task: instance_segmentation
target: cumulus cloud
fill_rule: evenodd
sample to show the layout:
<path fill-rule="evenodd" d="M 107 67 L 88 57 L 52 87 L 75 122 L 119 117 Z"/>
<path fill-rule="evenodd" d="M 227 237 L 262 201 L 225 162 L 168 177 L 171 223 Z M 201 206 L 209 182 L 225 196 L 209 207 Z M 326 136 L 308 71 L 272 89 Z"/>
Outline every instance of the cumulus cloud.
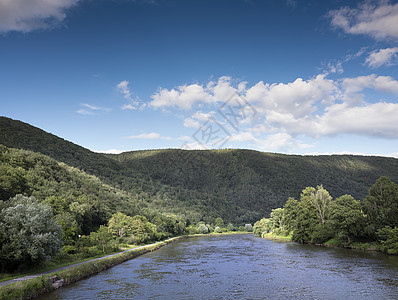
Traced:
<path fill-rule="evenodd" d="M 355 8 L 344 7 L 337 10 L 330 11 L 329 14 L 333 26 L 341 29 L 347 33 L 352 34 L 361 34 L 368 35 L 378 40 L 387 39 L 398 39 L 398 4 L 392 4 L 386 1 L 379 1 L 376 5 L 368 1 Z"/>
<path fill-rule="evenodd" d="M 107 113 L 111 111 L 111 109 L 110 108 L 102 107 L 97 106 L 84 103 L 82 103 L 79 105 L 83 107 L 75 112 L 82 115 L 95 115 Z"/>
<path fill-rule="evenodd" d="M 229 77 L 222 77 L 218 80 L 203 84 L 195 83 L 191 85 L 184 85 L 183 89 L 162 89 L 162 93 L 157 92 L 156 104 L 151 107 L 172 107 L 182 110 L 189 108 L 197 109 L 192 115 L 184 120 L 184 127 L 199 128 L 203 123 L 211 118 L 215 118 L 223 126 L 229 126 L 221 108 L 231 101 L 230 93 L 235 93 L 257 111 L 256 115 L 248 121 L 240 122 L 237 128 L 228 127 L 229 143 L 247 143 L 265 151 L 275 151 L 296 148 L 308 148 L 312 146 L 300 141 L 301 137 L 317 138 L 342 134 L 351 134 L 393 139 L 398 138 L 398 104 L 385 102 L 380 98 L 375 98 L 380 92 L 398 95 L 398 81 L 389 76 L 379 76 L 375 74 L 334 80 L 327 78 L 327 74 L 320 74 L 306 80 L 301 78 L 285 83 L 266 83 L 262 81 L 250 85 L 246 82 L 238 82 Z M 175 93 L 173 97 L 166 96 L 166 100 L 160 98 L 162 94 L 169 95 Z M 372 101 L 368 101 L 368 91 L 372 96 Z M 188 104 L 180 98 L 191 99 Z M 196 97 L 198 89 L 202 97 Z"/>
<path fill-rule="evenodd" d="M 162 136 L 158 133 L 141 133 L 143 134 L 128 136 L 124 138 L 131 139 L 156 139 L 171 140 L 171 138 L 169 137 L 164 137 Z"/>
<path fill-rule="evenodd" d="M 79 3 L 81 0 L 55 0 L 51 1 L 45 0 L 0 0 L 0 33 L 5 33 L 11 31 L 28 32 L 39 29 L 49 28 L 63 21 L 66 17 L 66 10 Z"/>
<path fill-rule="evenodd" d="M 184 110 L 190 110 L 196 103 L 214 103 L 227 101 L 239 90 L 233 87 L 231 82 L 232 78 L 228 76 L 224 76 L 219 78 L 217 82 L 211 81 L 206 85 L 197 84 L 185 85 L 180 86 L 174 89 L 169 90 L 165 88 L 160 89 L 159 91 L 152 96 L 152 100 L 149 105 L 150 107 L 154 108 L 177 107 Z M 237 88 L 244 89 L 244 83 L 241 82 Z"/>
<path fill-rule="evenodd" d="M 342 79 L 342 86 L 346 93 L 357 93 L 362 91 L 366 88 L 374 89 L 378 91 L 390 93 L 398 95 L 398 81 L 389 76 L 378 76 L 375 74 L 371 74 L 371 75 L 355 77 L 353 78 L 346 78 Z"/>
<path fill-rule="evenodd" d="M 369 66 L 373 68 L 377 68 L 383 65 L 387 65 L 388 66 L 397 64 L 398 60 L 398 47 L 393 47 L 395 48 L 390 48 L 382 49 L 371 52 L 369 56 L 366 58 L 365 63 Z"/>
<path fill-rule="evenodd" d="M 301 117 L 312 113 L 319 109 L 314 105 L 317 103 L 325 104 L 332 103 L 335 99 L 338 89 L 335 82 L 326 78 L 326 74 L 321 74 L 308 80 L 303 80 L 301 77 L 290 83 L 265 84 L 262 80 L 247 90 L 246 99 L 249 103 L 253 103 L 257 104 L 256 108 L 264 113 L 271 111 L 282 113 L 291 113 L 295 117 Z"/>
<path fill-rule="evenodd" d="M 398 120 L 398 104 L 394 103 L 386 103 L 382 102 L 358 107 L 348 107 L 344 104 L 338 104 L 330 107 L 319 123 L 320 134 L 327 135 L 342 133 L 349 133 L 389 138 L 398 138 L 398 132 L 397 128 Z"/>

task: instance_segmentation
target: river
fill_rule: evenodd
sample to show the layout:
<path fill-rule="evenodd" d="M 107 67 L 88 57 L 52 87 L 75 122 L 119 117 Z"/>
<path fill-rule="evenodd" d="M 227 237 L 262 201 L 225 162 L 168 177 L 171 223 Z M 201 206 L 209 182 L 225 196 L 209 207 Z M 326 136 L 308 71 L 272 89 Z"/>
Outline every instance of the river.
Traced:
<path fill-rule="evenodd" d="M 88 278 L 44 296 L 39 299 L 194 299 L 357 299 L 398 299 L 398 257 L 377 253 L 303 245 L 287 242 L 276 242 L 254 237 L 250 235 L 225 235 L 184 239 L 168 245 L 156 251 L 143 255 Z"/>

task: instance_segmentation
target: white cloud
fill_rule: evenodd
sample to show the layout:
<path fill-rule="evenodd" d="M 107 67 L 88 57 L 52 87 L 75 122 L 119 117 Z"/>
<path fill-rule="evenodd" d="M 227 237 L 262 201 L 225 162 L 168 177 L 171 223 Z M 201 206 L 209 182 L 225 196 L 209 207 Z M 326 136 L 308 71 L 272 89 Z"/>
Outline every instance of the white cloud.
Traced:
<path fill-rule="evenodd" d="M 171 140 L 171 138 L 169 137 L 163 137 L 158 133 L 142 133 L 142 134 L 130 136 L 125 137 L 125 138 L 130 139 L 156 139 Z"/>
<path fill-rule="evenodd" d="M 175 106 L 185 110 L 191 109 L 194 104 L 198 102 L 209 103 L 213 101 L 212 96 L 207 92 L 203 86 L 197 84 L 188 85 L 180 86 L 176 89 L 166 90 L 168 89 L 161 89 L 156 93 L 152 97 L 153 101 L 149 104 L 154 108 L 169 107 L 173 107 Z"/>
<path fill-rule="evenodd" d="M 326 113 L 318 123 L 319 126 L 318 131 L 323 135 L 329 135 L 341 133 L 348 133 L 389 138 L 398 138 L 398 104 L 394 103 L 377 103 L 373 104 L 368 104 L 364 106 L 356 107 L 348 107 L 344 104 L 337 104 L 328 108 Z"/>
<path fill-rule="evenodd" d="M 116 86 L 117 90 L 124 96 L 122 97 L 129 101 L 128 102 L 128 103 L 123 105 L 121 108 L 123 109 L 121 110 L 134 110 L 138 108 L 139 103 L 138 99 L 133 99 L 131 95 L 131 92 L 129 86 L 129 81 L 125 80 L 123 80 Z"/>
<path fill-rule="evenodd" d="M 0 33 L 5 33 L 11 31 L 29 32 L 35 30 L 49 28 L 63 21 L 66 17 L 66 10 L 77 4 L 81 0 L 55 0 L 51 1 L 47 0 L 0 0 Z"/>
<path fill-rule="evenodd" d="M 267 138 L 258 142 L 259 146 L 259 148 L 263 151 L 276 151 L 293 149 L 295 148 L 304 149 L 314 147 L 311 145 L 302 143 L 295 139 L 290 135 L 287 133 L 280 132 L 282 133 L 278 133 L 267 136 Z"/>
<path fill-rule="evenodd" d="M 378 91 L 390 93 L 398 95 L 398 81 L 394 80 L 391 76 L 378 76 L 375 74 L 371 74 L 371 75 L 355 77 L 353 78 L 344 78 L 342 81 L 342 86 L 346 93 L 357 93 L 362 91 L 366 88 L 374 89 Z"/>
<path fill-rule="evenodd" d="M 369 65 L 369 66 L 373 68 L 377 68 L 383 65 L 385 65 L 389 66 L 394 65 L 398 63 L 398 47 L 396 47 L 392 48 L 380 49 L 381 50 L 371 52 L 369 56 L 366 58 L 365 63 Z"/>
<path fill-rule="evenodd" d="M 197 121 L 191 118 L 188 118 L 184 120 L 184 127 L 193 128 L 198 128 L 200 127 L 200 123 Z"/>
<path fill-rule="evenodd" d="M 368 153 L 362 152 L 344 151 L 341 151 L 337 152 L 309 152 L 302 154 L 305 155 L 317 156 L 326 155 L 349 155 L 368 156 L 376 156 L 389 157 L 398 158 L 398 153 L 380 154 Z"/>
<path fill-rule="evenodd" d="M 215 103 L 228 101 L 232 96 L 238 92 L 238 89 L 245 89 L 245 82 L 240 83 L 237 89 L 232 86 L 232 78 L 228 76 L 224 76 L 219 78 L 217 82 L 211 80 L 206 86 L 198 84 L 183 85 L 170 90 L 163 88 L 153 95 L 152 96 L 152 102 L 148 105 L 153 108 L 176 107 L 185 110 L 189 110 L 193 108 L 193 106 L 199 103 Z"/>
<path fill-rule="evenodd" d="M 239 91 L 240 96 L 257 111 L 256 117 L 246 119 L 239 123 L 239 129 L 227 127 L 231 143 L 246 143 L 265 151 L 288 151 L 293 148 L 307 148 L 313 146 L 300 142 L 301 137 L 317 138 L 342 134 L 350 134 L 392 139 L 398 139 L 398 103 L 392 102 L 383 102 L 382 98 L 376 99 L 380 92 L 398 95 L 398 81 L 389 76 L 379 76 L 375 74 L 334 80 L 327 78 L 327 74 L 320 74 L 306 80 L 299 78 L 289 83 L 265 83 L 261 81 L 250 86 L 247 82 L 241 83 L 235 81 L 229 77 L 223 77 L 216 81 L 211 81 L 207 84 L 199 84 L 185 85 L 184 89 L 172 90 L 163 89 L 163 93 L 176 94 L 166 101 L 156 103 L 173 107 L 185 110 L 188 106 L 182 105 L 179 98 L 181 94 L 188 93 L 183 97 L 192 98 L 187 91 L 200 88 L 205 97 L 198 97 L 189 103 L 189 107 L 198 109 L 189 117 L 184 119 L 184 127 L 199 128 L 202 123 L 212 117 L 225 126 L 229 126 L 224 117 L 218 110 L 230 97 L 229 93 Z M 372 101 L 367 102 L 370 94 Z"/>
<path fill-rule="evenodd" d="M 246 99 L 249 103 L 256 103 L 259 105 L 255 108 L 265 113 L 272 111 L 282 113 L 290 113 L 294 115 L 294 117 L 301 117 L 315 112 L 317 109 L 316 103 L 319 102 L 326 104 L 334 102 L 335 94 L 338 90 L 335 82 L 326 78 L 326 74 L 321 74 L 309 80 L 304 80 L 300 78 L 291 83 L 266 84 L 261 81 L 247 90 Z"/>
<path fill-rule="evenodd" d="M 387 39 L 398 39 L 398 4 L 391 4 L 386 1 L 379 1 L 376 5 L 366 2 L 356 8 L 343 7 L 341 9 L 330 11 L 328 15 L 332 18 L 331 22 L 334 27 L 343 29 L 346 33 L 355 34 L 361 34 L 368 35 L 378 40 Z"/>
<path fill-rule="evenodd" d="M 97 153 L 112 154 L 119 154 L 125 152 L 122 150 L 114 149 L 110 149 L 108 150 L 92 150 L 92 151 Z"/>
<path fill-rule="evenodd" d="M 83 107 L 75 112 L 82 115 L 94 115 L 107 113 L 111 111 L 111 109 L 109 108 L 101 107 L 84 103 L 79 104 Z"/>
<path fill-rule="evenodd" d="M 332 73 L 336 73 L 341 74 L 345 71 L 344 70 L 342 66 L 342 64 L 339 60 L 336 64 L 328 63 L 327 68 L 328 72 Z"/>

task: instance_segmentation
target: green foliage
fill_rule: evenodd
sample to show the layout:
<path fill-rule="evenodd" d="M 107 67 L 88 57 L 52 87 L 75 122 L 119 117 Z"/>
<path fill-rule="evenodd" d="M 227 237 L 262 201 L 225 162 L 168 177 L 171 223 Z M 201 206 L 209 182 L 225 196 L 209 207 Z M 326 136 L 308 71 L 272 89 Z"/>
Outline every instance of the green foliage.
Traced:
<path fill-rule="evenodd" d="M 357 239 L 363 237 L 366 224 L 366 218 L 363 213 L 361 207 L 360 201 L 356 200 L 350 195 L 345 195 L 338 198 L 332 202 L 330 209 L 330 218 L 331 224 L 334 234 L 340 241 L 345 242 L 351 243 L 353 239 Z"/>
<path fill-rule="evenodd" d="M 334 234 L 333 229 L 330 222 L 328 221 L 327 220 L 324 224 L 320 223 L 316 225 L 310 237 L 311 238 L 310 242 L 314 244 L 322 244 L 334 237 Z"/>
<path fill-rule="evenodd" d="M 209 233 L 209 229 L 205 224 L 201 223 L 202 224 L 198 224 L 197 229 L 198 233 L 202 234 L 206 234 Z"/>
<path fill-rule="evenodd" d="M 253 228 L 252 224 L 245 224 L 244 229 L 245 231 L 250 232 L 254 229 Z"/>
<path fill-rule="evenodd" d="M 124 214 L 120 212 L 116 212 L 118 213 L 113 214 L 111 218 L 108 223 L 108 225 L 109 229 L 114 236 L 119 237 L 125 237 L 128 233 L 132 233 L 133 227 L 133 223 L 134 219 L 131 217 Z"/>
<path fill-rule="evenodd" d="M 382 228 L 377 231 L 377 235 L 380 240 L 382 244 L 383 250 L 390 254 L 398 254 L 398 227 L 391 228 L 390 226 L 387 226 Z"/>
<path fill-rule="evenodd" d="M 369 191 L 368 196 L 364 199 L 363 204 L 363 208 L 366 215 L 368 216 L 369 220 L 376 230 L 386 226 L 391 226 L 395 227 L 398 226 L 398 185 L 393 182 L 387 177 L 381 176 L 376 182 Z"/>
<path fill-rule="evenodd" d="M 117 250 L 117 245 L 115 245 L 112 235 L 108 227 L 101 225 L 99 229 L 95 232 L 91 232 L 89 237 L 91 241 L 94 245 L 98 245 L 101 248 L 103 253 L 109 252 L 115 250 Z"/>
<path fill-rule="evenodd" d="M 30 153 L 26 160 L 11 156 L 15 149 L 2 148 L 0 152 L 0 165 L 8 169 L 1 173 L 6 179 L 0 181 L 0 192 L 5 200 L 17 193 L 24 193 L 43 200 L 50 196 L 62 197 L 70 205 L 74 202 L 87 206 L 83 213 L 76 215 L 83 234 L 87 234 L 107 222 L 113 213 L 119 211 L 131 216 L 138 214 L 144 215 L 150 220 L 157 214 L 174 215 L 191 223 L 202 221 L 214 224 L 214 219 L 221 217 L 225 222 L 240 225 L 258 220 L 275 208 L 282 207 L 288 197 L 298 197 L 303 186 L 309 185 L 316 186 L 322 183 L 334 197 L 350 192 L 356 199 L 363 199 L 369 186 L 382 174 L 398 181 L 398 160 L 391 158 L 344 155 L 322 156 L 305 156 L 264 153 L 248 150 L 221 150 L 203 151 L 159 150 L 127 152 L 117 155 L 107 155 L 95 153 L 22 122 L 0 117 L 0 143 L 10 147 L 35 151 L 48 156 L 44 159 Z M 73 169 L 63 164 L 49 167 L 49 157 L 77 169 Z M 58 169 L 67 168 L 70 176 Z M 4 152 L 8 153 L 5 162 L 1 157 Z M 54 208 L 54 212 L 58 215 L 58 208 Z"/>
<path fill-rule="evenodd" d="M 308 187 L 302 191 L 300 201 L 289 198 L 284 207 L 272 210 L 270 218 L 264 218 L 256 222 L 253 229 L 254 235 L 268 238 L 272 235 L 288 234 L 292 231 L 292 240 L 302 243 L 310 243 L 332 245 L 342 245 L 360 249 L 376 249 L 378 248 L 362 241 L 381 241 L 382 249 L 390 254 L 398 254 L 398 229 L 395 225 L 397 221 L 398 186 L 386 177 L 380 177 L 372 187 L 363 204 L 349 195 L 344 195 L 333 201 L 327 191 L 321 185 L 316 188 Z M 362 208 L 363 206 L 368 215 L 364 215 Z M 373 228 L 374 236 L 368 234 L 373 231 L 368 229 Z M 384 224 L 388 225 L 380 228 Z"/>
<path fill-rule="evenodd" d="M 256 236 L 261 237 L 264 233 L 268 233 L 271 232 L 272 228 L 272 223 L 270 219 L 268 218 L 262 218 L 262 219 L 254 223 L 253 230 L 253 234 Z"/>
<path fill-rule="evenodd" d="M 26 197 L 21 195 L 17 195 L 8 202 L 6 207 L 3 208 L 0 213 L 0 259 L 2 269 L 15 270 L 28 266 L 32 266 L 52 257 L 60 251 L 62 231 L 60 226 L 52 219 L 52 212 L 50 207 L 38 203 L 34 197 Z"/>
<path fill-rule="evenodd" d="M 224 221 L 221 217 L 217 217 L 219 218 L 216 218 L 215 222 L 215 226 L 218 227 L 222 228 L 223 226 L 224 228 Z"/>

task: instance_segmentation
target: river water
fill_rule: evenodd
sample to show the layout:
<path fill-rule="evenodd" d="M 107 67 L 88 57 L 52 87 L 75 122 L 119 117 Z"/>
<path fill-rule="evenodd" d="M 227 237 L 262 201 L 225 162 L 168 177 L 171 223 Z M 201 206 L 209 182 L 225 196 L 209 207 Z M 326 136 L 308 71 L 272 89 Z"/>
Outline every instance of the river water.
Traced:
<path fill-rule="evenodd" d="M 380 299 L 398 299 L 398 257 L 383 254 L 343 249 L 326 248 L 307 245 L 301 245 L 289 242 L 276 242 L 254 237 L 250 235 L 226 235 L 184 239 L 168 245 L 154 252 L 143 255 L 107 270 L 89 278 L 58 290 L 39 299 L 171 299 Z"/>

